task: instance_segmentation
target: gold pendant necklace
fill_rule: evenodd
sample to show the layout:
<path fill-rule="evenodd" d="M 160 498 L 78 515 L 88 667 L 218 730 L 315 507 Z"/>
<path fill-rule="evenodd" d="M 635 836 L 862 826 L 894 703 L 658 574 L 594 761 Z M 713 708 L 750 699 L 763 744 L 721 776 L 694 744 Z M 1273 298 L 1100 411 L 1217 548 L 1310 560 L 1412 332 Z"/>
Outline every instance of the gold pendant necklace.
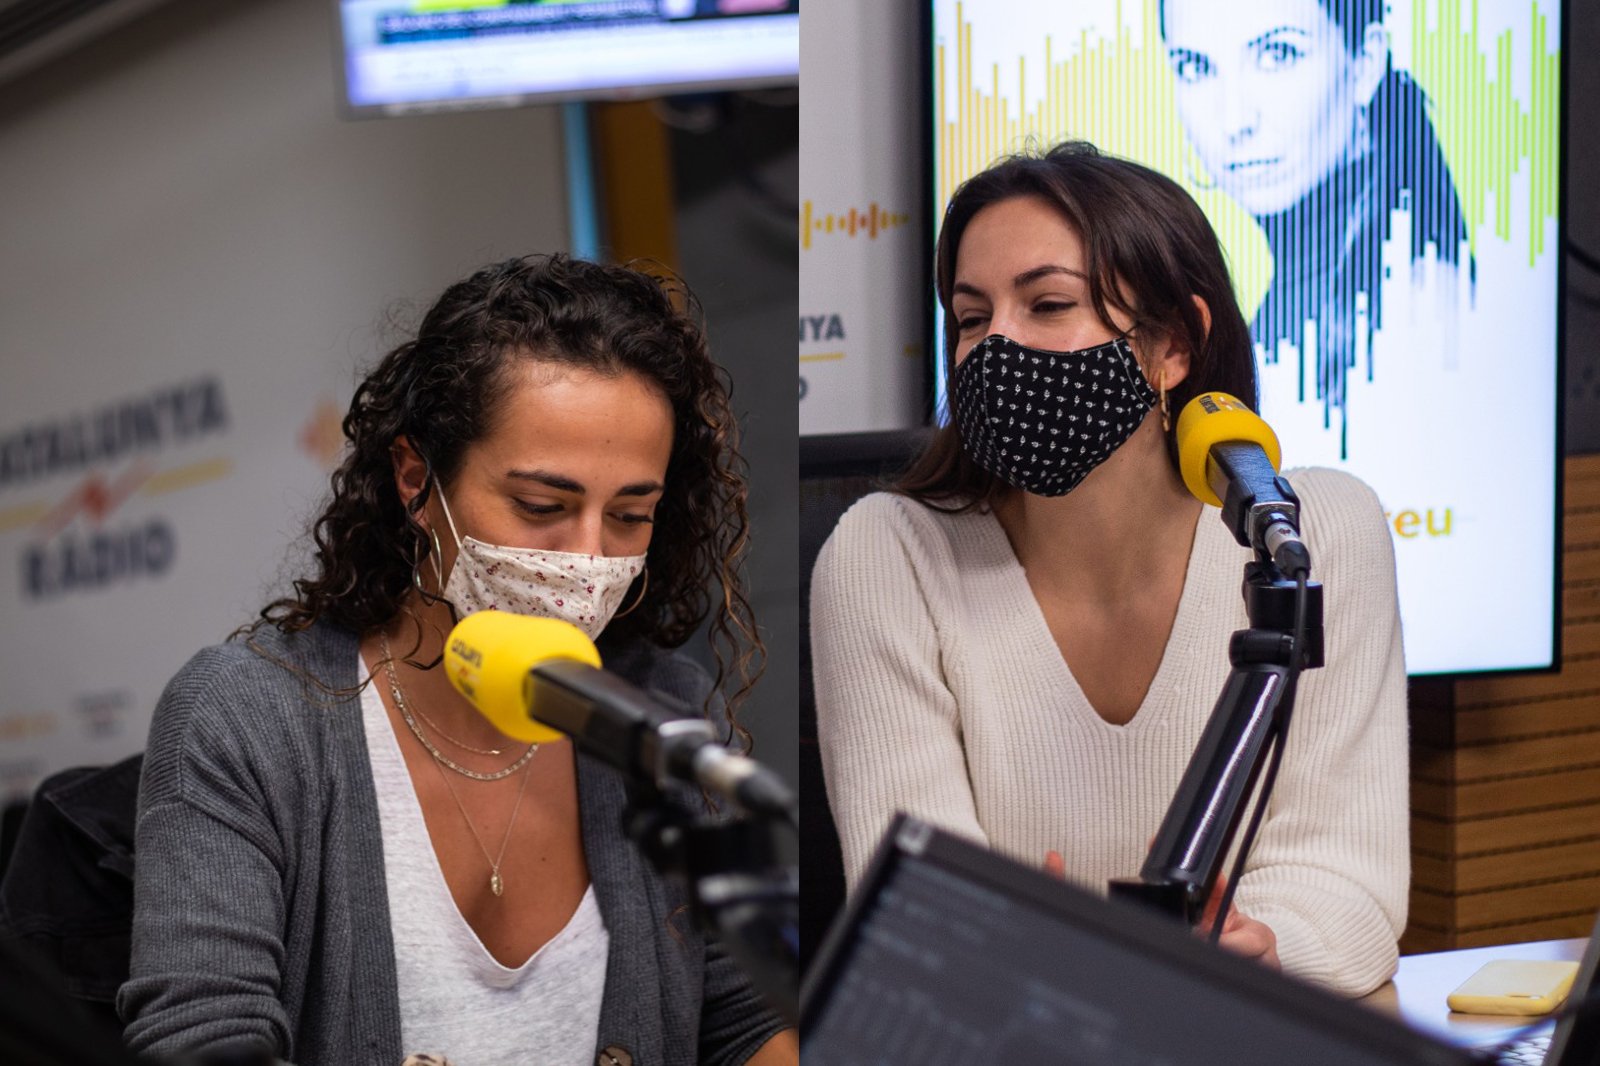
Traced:
<path fill-rule="evenodd" d="M 436 767 L 446 787 L 456 804 L 473 837 L 491 868 L 490 889 L 497 898 L 502 896 L 504 885 L 500 872 L 500 867 L 531 776 L 531 765 L 524 773 L 517 799 L 497 856 L 492 860 L 448 777 L 436 762 Z"/>

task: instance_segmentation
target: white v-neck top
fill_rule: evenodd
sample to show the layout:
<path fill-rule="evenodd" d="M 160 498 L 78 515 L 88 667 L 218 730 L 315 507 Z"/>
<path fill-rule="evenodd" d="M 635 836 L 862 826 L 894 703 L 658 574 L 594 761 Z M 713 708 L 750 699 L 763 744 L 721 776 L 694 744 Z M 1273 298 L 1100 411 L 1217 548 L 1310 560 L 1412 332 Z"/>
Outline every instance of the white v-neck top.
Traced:
<path fill-rule="evenodd" d="M 904 810 L 1038 866 L 1050 849 L 1063 853 L 1069 878 L 1102 894 L 1109 879 L 1136 875 L 1229 672 L 1228 638 L 1248 625 L 1240 590 L 1248 551 L 1235 543 L 1214 508 L 1203 508 L 1193 540 L 1184 588 L 1165 652 L 1138 713 L 1124 726 L 1109 724 L 1091 707 L 1058 648 L 1003 529 L 992 513 L 944 514 L 902 496 L 876 493 L 851 507 L 823 549 L 813 571 L 811 622 L 819 738 L 828 794 L 852 890 L 894 811 Z M 1325 585 L 1326 667 L 1303 674 L 1280 778 L 1235 901 L 1241 912 L 1272 927 L 1284 969 L 1349 994 L 1365 993 L 1391 976 L 1406 912 L 1409 875 L 1406 688 L 1392 545 L 1381 507 L 1368 487 L 1340 471 L 1306 470 L 1290 477 L 1302 503 L 1314 578 Z"/>
<path fill-rule="evenodd" d="M 448 1058 L 453 1066 L 588 1066 L 594 1061 L 609 942 L 592 884 L 564 928 L 522 965 L 511 969 L 495 960 L 457 908 L 440 868 L 404 758 L 375 681 L 362 692 L 362 713 L 379 809 L 387 891 L 396 959 L 404 1053 L 430 1053 Z"/>

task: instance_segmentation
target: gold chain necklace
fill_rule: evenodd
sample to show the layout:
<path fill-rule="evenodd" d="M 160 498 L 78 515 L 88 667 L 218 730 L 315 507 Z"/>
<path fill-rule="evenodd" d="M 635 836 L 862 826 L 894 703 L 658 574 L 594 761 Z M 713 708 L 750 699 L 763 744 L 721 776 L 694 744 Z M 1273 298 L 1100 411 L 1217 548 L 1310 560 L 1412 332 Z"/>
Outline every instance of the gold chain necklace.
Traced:
<path fill-rule="evenodd" d="M 380 640 L 385 656 L 385 668 L 394 701 L 409 729 L 437 763 L 463 776 L 480 781 L 495 781 L 509 776 L 527 764 L 538 751 L 539 743 L 532 743 L 525 753 L 504 769 L 486 773 L 472 770 L 460 765 L 440 751 L 426 736 L 417 724 L 402 691 L 385 635 Z"/>
<path fill-rule="evenodd" d="M 500 867 L 531 776 L 531 765 L 524 773 L 517 799 L 497 856 L 491 860 L 488 852 L 443 768 L 436 761 L 435 766 L 467 825 L 472 836 L 491 867 L 490 889 L 496 897 L 502 897 L 504 884 L 500 872 Z"/>
<path fill-rule="evenodd" d="M 444 740 L 456 747 L 475 754 L 498 756 L 504 752 L 497 748 L 484 749 L 471 746 L 451 736 L 435 723 L 421 708 L 417 706 L 414 713 Z M 380 642 L 391 680 L 396 676 L 392 666 L 393 656 L 386 634 L 380 633 Z"/>
<path fill-rule="evenodd" d="M 499 747 L 476 747 L 458 740 L 438 726 L 438 722 L 430 718 L 422 707 L 413 707 L 417 717 L 427 723 L 427 727 L 436 732 L 442 741 L 447 741 L 463 751 L 469 751 L 476 755 L 499 755 L 504 754 Z M 378 634 L 378 638 L 384 646 L 384 659 L 394 664 L 394 651 L 389 651 L 389 634 Z M 394 678 L 394 667 L 390 667 L 389 676 Z"/>

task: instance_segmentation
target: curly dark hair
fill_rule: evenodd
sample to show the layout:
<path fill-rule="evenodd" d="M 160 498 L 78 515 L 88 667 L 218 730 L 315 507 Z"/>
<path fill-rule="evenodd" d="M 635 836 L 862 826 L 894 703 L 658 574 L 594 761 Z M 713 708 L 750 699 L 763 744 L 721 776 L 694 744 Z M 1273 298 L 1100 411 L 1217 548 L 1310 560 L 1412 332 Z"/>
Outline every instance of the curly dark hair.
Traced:
<path fill-rule="evenodd" d="M 680 646 L 709 615 L 718 693 L 731 677 L 736 684 L 727 701 L 729 725 L 748 743 L 732 712 L 758 678 L 764 654 L 739 567 L 748 542 L 747 489 L 727 374 L 709 358 L 698 302 L 678 278 L 553 254 L 514 258 L 488 267 L 449 287 L 423 318 L 416 336 L 388 352 L 358 387 L 341 426 L 350 446 L 331 480 L 332 499 L 312 526 L 316 573 L 293 581 L 294 594 L 266 605 L 257 623 L 296 633 L 324 618 L 359 634 L 386 625 L 401 611 L 417 569 L 433 549 L 430 535 L 415 521 L 435 486 L 453 482 L 467 447 L 488 431 L 492 414 L 514 379 L 508 371 L 525 359 L 576 367 L 607 375 L 633 372 L 656 384 L 672 405 L 674 437 L 638 606 L 607 626 L 606 638 L 642 638 L 666 647 Z M 428 485 L 406 505 L 396 487 L 391 448 L 403 436 L 430 467 Z"/>

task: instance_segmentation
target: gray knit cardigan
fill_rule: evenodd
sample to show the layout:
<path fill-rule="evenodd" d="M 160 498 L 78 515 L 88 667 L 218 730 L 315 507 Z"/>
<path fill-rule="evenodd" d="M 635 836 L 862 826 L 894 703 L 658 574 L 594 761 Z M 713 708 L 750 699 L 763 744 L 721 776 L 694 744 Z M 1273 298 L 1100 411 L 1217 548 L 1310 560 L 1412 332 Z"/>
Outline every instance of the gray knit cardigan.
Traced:
<path fill-rule="evenodd" d="M 376 799 L 357 698 L 331 696 L 306 680 L 337 690 L 357 685 L 358 639 L 347 631 L 324 624 L 292 637 L 265 626 L 254 637 L 204 649 L 173 678 L 155 711 L 139 794 L 131 976 L 117 998 L 130 1048 L 143 1055 L 169 1057 L 257 1048 L 305 1066 L 400 1066 L 399 1004 Z M 640 1066 L 742 1063 L 782 1025 L 761 1003 L 727 957 L 690 928 L 677 894 L 660 881 L 621 834 L 625 792 L 617 774 L 585 757 L 577 759 L 582 843 L 610 940 L 596 1057 Z M 705 698 L 710 680 L 690 660 L 651 648 L 611 650 L 606 665 L 636 683 L 697 707 Z"/>

